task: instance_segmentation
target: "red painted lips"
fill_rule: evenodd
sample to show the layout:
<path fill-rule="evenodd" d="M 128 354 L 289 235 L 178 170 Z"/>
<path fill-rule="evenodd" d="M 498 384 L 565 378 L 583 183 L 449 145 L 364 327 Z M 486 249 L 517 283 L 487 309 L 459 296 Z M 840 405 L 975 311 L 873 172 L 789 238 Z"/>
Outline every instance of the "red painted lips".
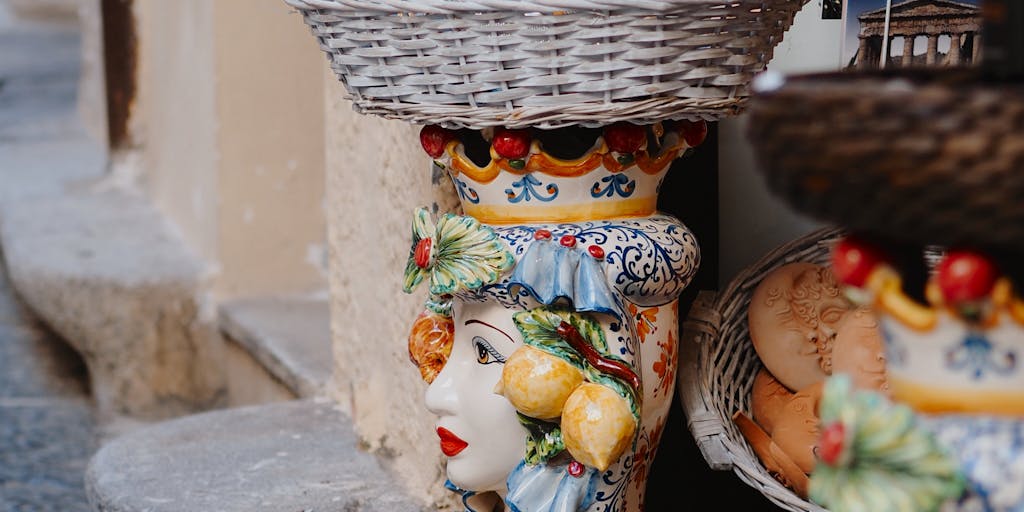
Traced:
<path fill-rule="evenodd" d="M 449 457 L 454 457 L 463 451 L 469 444 L 450 431 L 442 427 L 437 427 L 437 433 L 440 439 L 440 446 L 443 453 Z"/>

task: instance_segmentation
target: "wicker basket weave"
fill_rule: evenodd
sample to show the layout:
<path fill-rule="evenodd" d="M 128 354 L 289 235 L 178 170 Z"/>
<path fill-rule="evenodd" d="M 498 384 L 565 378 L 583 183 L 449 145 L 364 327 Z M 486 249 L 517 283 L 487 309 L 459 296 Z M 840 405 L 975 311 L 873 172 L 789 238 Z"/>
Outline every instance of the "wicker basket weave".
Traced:
<path fill-rule="evenodd" d="M 284 0 L 301 12 L 360 112 L 419 123 L 475 128 L 492 126 L 552 128 L 574 124 L 593 126 L 623 120 L 646 123 L 670 119 L 713 119 L 738 112 L 748 94 L 748 85 L 755 73 L 762 71 L 804 0 Z"/>
<path fill-rule="evenodd" d="M 767 274 L 784 265 L 796 262 L 827 264 L 831 247 L 844 233 L 841 229 L 829 228 L 820 230 L 778 248 L 738 275 L 726 289 L 720 293 L 702 292 L 691 310 L 683 329 L 678 387 L 691 432 L 709 465 L 715 470 L 732 470 L 745 482 L 762 493 L 770 500 L 785 510 L 807 512 L 825 510 L 799 497 L 776 480 L 764 467 L 731 419 L 736 410 L 751 413 L 750 396 L 755 377 L 762 366 L 749 337 L 747 312 L 753 292 Z"/>
<path fill-rule="evenodd" d="M 969 70 L 949 73 L 917 72 L 806 76 L 788 80 L 778 88 L 760 94 L 751 100 L 750 136 L 770 188 L 800 211 L 834 223 L 903 240 L 942 245 L 971 244 L 1024 254 L 1024 83 L 986 83 Z"/>

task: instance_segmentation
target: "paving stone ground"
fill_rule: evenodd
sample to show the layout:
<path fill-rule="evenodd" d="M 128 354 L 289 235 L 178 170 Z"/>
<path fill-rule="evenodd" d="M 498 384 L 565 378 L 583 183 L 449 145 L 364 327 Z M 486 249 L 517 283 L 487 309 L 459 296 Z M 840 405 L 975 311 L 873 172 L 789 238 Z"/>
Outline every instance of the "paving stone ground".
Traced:
<path fill-rule="evenodd" d="M 89 510 L 84 491 L 83 476 L 89 458 L 96 449 L 95 425 L 87 386 L 84 366 L 75 353 L 32 319 L 30 314 L 16 300 L 4 273 L 0 270 L 0 511 L 9 512 L 84 512 Z"/>
<path fill-rule="evenodd" d="M 86 501 L 83 478 L 88 459 L 96 449 L 95 425 L 84 366 L 76 354 L 42 327 L 16 299 L 6 275 L 0 264 L 0 512 L 82 512 L 90 510 Z M 0 0 L 0 120 L 0 192 L 0 200 L 11 200 L 30 192 L 41 192 L 41 187 L 28 187 L 31 173 L 21 157 L 40 144 L 51 144 L 54 151 L 60 151 L 66 140 L 74 105 L 78 37 L 74 31 L 64 28 L 44 28 L 40 30 L 10 20 Z"/>

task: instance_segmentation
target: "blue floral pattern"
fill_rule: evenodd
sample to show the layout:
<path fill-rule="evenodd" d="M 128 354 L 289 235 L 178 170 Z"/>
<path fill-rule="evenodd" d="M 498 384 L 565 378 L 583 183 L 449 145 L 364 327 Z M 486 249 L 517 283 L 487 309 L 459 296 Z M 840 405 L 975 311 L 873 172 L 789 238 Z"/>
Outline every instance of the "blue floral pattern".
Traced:
<path fill-rule="evenodd" d="M 946 352 L 946 364 L 949 369 L 957 371 L 967 370 L 973 380 L 981 380 L 988 375 L 1007 375 L 1013 373 L 1017 365 L 1017 356 L 1012 350 L 1004 349 L 997 349 L 985 335 L 976 331 L 968 333 L 964 340 Z"/>
<path fill-rule="evenodd" d="M 636 184 L 635 180 L 629 180 L 628 176 L 621 174 L 614 174 L 602 178 L 599 182 L 595 182 L 591 189 L 591 196 L 594 198 L 599 198 L 603 196 L 611 198 L 617 195 L 623 198 L 627 198 L 631 196 L 635 190 Z"/>
<path fill-rule="evenodd" d="M 677 220 L 670 216 L 659 214 L 644 219 L 596 221 L 550 225 L 520 225 L 494 228 L 518 260 L 524 255 L 537 230 L 548 229 L 554 236 L 573 235 L 581 246 L 598 245 L 604 250 L 610 284 L 631 303 L 646 307 L 663 305 L 675 300 L 692 279 L 698 269 L 700 261 L 699 249 L 694 235 Z"/>
<path fill-rule="evenodd" d="M 477 204 L 480 202 L 480 198 L 477 192 L 465 182 L 457 178 L 452 177 L 453 180 L 456 186 L 460 199 L 467 201 L 473 204 Z"/>
<path fill-rule="evenodd" d="M 543 202 L 549 202 L 555 199 L 558 195 L 559 189 L 555 183 L 551 183 L 544 186 L 542 182 L 535 178 L 532 173 L 524 176 L 519 180 L 512 183 L 512 188 L 504 189 L 509 203 L 529 202 L 533 198 Z M 535 187 L 543 187 L 542 191 L 538 191 Z"/>
<path fill-rule="evenodd" d="M 968 492 L 954 503 L 948 504 L 942 511 L 981 512 L 1024 511 L 1024 420 L 1013 418 L 954 416 L 929 417 L 921 415 L 922 425 L 931 430 L 937 439 L 958 460 L 960 468 L 968 482 Z"/>

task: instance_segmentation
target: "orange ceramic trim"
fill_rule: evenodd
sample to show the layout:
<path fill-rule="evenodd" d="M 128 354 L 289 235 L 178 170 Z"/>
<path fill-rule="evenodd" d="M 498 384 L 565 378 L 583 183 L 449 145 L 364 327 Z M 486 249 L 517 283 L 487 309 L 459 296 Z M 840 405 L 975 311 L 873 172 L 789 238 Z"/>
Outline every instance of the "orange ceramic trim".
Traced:
<path fill-rule="evenodd" d="M 925 385 L 896 377 L 890 374 L 888 378 L 894 399 L 907 404 L 919 412 L 928 413 L 980 413 L 1017 416 L 1024 415 L 1024 392 L 1016 391 L 965 390 L 956 388 Z"/>
<path fill-rule="evenodd" d="M 876 306 L 906 325 L 920 332 L 933 330 L 937 323 L 938 315 L 933 309 L 919 304 L 903 293 L 901 279 L 895 272 L 888 268 L 882 268 L 873 272 L 868 278 L 868 288 L 877 290 L 875 301 Z"/>
<path fill-rule="evenodd" d="M 570 161 L 558 159 L 541 152 L 530 156 L 525 168 L 527 172 L 539 172 L 558 177 L 579 177 L 591 172 L 601 166 L 603 158 L 601 150 L 607 150 L 602 144 L 602 148 L 580 159 Z M 520 172 L 506 166 L 508 161 L 502 160 L 502 168 L 510 172 Z"/>
<path fill-rule="evenodd" d="M 451 168 L 458 173 L 464 174 L 471 179 L 482 184 L 490 183 L 498 176 L 501 170 L 496 161 L 492 159 L 488 166 L 482 168 L 477 166 L 458 151 L 459 142 L 456 140 L 450 142 L 446 147 L 447 152 L 451 158 Z"/>
<path fill-rule="evenodd" d="M 1009 309 L 1011 317 L 1020 324 L 1024 324 L 1024 301 L 1019 300 L 1021 299 L 1014 298 L 1009 305 Z"/>
<path fill-rule="evenodd" d="M 1006 277 L 997 279 L 991 293 L 991 301 L 995 311 L 982 321 L 980 327 L 985 328 L 993 328 L 999 323 L 1000 315 L 1005 309 L 1011 320 L 1024 325 L 1024 302 L 1015 296 L 1012 284 Z M 926 299 L 937 308 L 946 306 L 943 296 L 936 282 L 930 280 L 926 285 Z M 956 312 L 951 308 L 947 308 L 954 317 Z"/>
<path fill-rule="evenodd" d="M 529 207 L 505 205 L 480 205 L 464 204 L 464 213 L 482 222 L 490 224 L 509 224 L 539 222 L 576 222 L 586 220 L 602 220 L 615 218 L 649 216 L 655 212 L 657 197 L 649 197 L 615 201 L 570 205 L 550 205 Z"/>
<path fill-rule="evenodd" d="M 636 160 L 637 165 L 641 170 L 647 174 L 652 175 L 656 174 L 660 172 L 679 156 L 681 150 L 685 148 L 685 144 L 678 144 L 670 148 L 667 148 L 660 156 L 651 159 L 646 151 L 640 152 Z"/>
<path fill-rule="evenodd" d="M 585 175 L 604 165 L 605 169 L 613 173 L 617 173 L 629 168 L 618 162 L 610 153 L 607 145 L 603 143 L 588 154 L 576 160 L 564 160 L 553 157 L 542 151 L 536 142 L 522 169 L 516 169 L 510 166 L 507 159 L 501 157 L 491 148 L 491 162 L 485 167 L 480 168 L 458 151 L 459 143 L 456 139 L 446 145 L 446 150 L 450 157 L 452 170 L 465 175 L 478 183 L 485 184 L 494 180 L 500 172 L 504 171 L 519 175 L 534 172 L 538 172 L 557 177 L 577 177 Z M 664 170 L 686 148 L 685 143 L 680 143 L 666 150 L 656 158 L 651 158 L 645 150 L 637 152 L 635 165 L 648 175 L 655 175 Z"/>

